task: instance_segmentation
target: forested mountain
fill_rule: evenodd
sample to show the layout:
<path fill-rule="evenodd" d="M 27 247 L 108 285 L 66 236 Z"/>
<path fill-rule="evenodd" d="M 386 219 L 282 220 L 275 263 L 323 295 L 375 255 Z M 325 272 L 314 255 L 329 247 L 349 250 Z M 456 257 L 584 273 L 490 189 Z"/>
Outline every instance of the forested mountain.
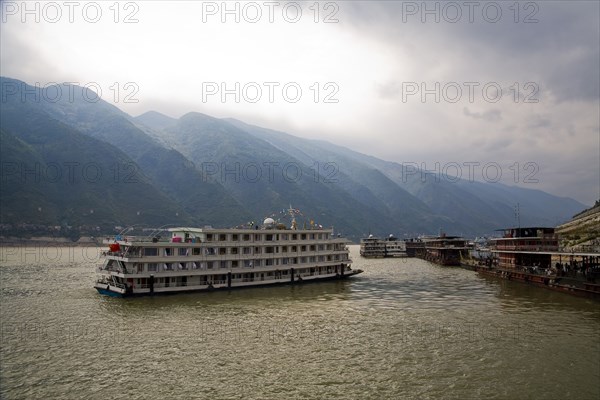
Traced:
<path fill-rule="evenodd" d="M 305 221 L 335 228 L 355 240 L 368 233 L 405 235 L 434 234 L 441 229 L 450 234 L 478 235 L 515 224 L 515 205 L 519 204 L 521 225 L 556 225 L 586 207 L 573 199 L 557 197 L 539 190 L 463 180 L 449 181 L 436 179 L 425 172 L 396 163 L 377 159 L 328 142 L 305 139 L 231 119 L 220 119 L 194 112 L 175 119 L 153 111 L 134 118 L 100 99 L 89 101 L 94 95 L 77 86 L 70 88 L 74 96 L 63 96 L 53 101 L 32 94 L 36 89 L 18 80 L 1 77 L 2 97 L 1 121 L 2 187 L 0 216 L 3 224 L 28 223 L 95 225 L 102 226 L 138 224 L 152 226 L 175 224 L 236 226 L 268 216 L 283 217 L 282 211 L 290 205 L 301 210 Z M 70 181 L 66 175 L 76 167 L 81 170 Z M 55 178 L 57 167 L 63 176 Z"/>

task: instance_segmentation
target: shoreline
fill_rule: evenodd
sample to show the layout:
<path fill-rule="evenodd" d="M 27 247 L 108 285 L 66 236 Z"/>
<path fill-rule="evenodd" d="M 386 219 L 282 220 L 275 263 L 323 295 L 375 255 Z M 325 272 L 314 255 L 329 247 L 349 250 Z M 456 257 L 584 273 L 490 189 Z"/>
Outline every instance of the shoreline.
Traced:
<path fill-rule="evenodd" d="M 50 237 L 26 238 L 6 237 L 0 237 L 0 247 L 27 247 L 50 246 L 57 247 L 61 246 L 68 247 L 101 247 L 102 245 L 101 240 L 93 239 L 89 237 L 82 237 L 74 241 L 65 237 L 58 237 L 54 238 Z"/>

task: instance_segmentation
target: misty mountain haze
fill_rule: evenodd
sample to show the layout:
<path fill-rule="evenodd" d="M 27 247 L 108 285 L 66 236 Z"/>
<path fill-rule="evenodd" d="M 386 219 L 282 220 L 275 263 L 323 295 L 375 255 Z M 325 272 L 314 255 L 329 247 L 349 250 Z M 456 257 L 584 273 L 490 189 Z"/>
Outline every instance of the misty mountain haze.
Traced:
<path fill-rule="evenodd" d="M 30 95 L 36 89 L 18 80 L 1 78 L 3 104 L 1 112 L 3 179 L 1 219 L 3 224 L 38 223 L 111 227 L 115 225 L 146 224 L 155 226 L 169 224 L 235 226 L 279 214 L 290 205 L 301 210 L 306 221 L 329 226 L 355 240 L 368 233 L 405 235 L 434 234 L 441 229 L 449 234 L 480 235 L 517 223 L 515 208 L 519 204 L 520 224 L 555 226 L 587 207 L 573 199 L 554 196 L 539 190 L 461 179 L 443 179 L 415 168 L 365 155 L 328 142 L 305 139 L 231 119 L 221 119 L 194 112 L 175 119 L 154 111 L 132 117 L 102 100 L 91 102 L 83 95 L 83 88 L 75 87 L 73 100 L 64 96 L 54 102 Z M 67 166 L 80 168 L 71 180 L 65 179 Z M 56 178 L 56 171 L 61 172 L 62 178 Z"/>

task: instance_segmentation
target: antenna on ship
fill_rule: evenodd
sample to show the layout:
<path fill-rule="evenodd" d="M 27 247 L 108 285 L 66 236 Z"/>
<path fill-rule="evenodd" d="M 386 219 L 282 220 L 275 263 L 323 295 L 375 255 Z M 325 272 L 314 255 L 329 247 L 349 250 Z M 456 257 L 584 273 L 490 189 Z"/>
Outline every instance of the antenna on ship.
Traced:
<path fill-rule="evenodd" d="M 126 233 L 130 232 L 136 228 L 136 226 L 141 226 L 144 224 L 133 224 L 135 225 L 131 225 L 123 229 L 115 236 L 115 240 L 122 240 L 122 239 Z"/>
<path fill-rule="evenodd" d="M 515 207 L 515 217 L 517 221 L 518 228 L 520 229 L 520 214 L 519 203 L 517 203 Z"/>
<path fill-rule="evenodd" d="M 290 203 L 288 211 L 292 219 L 291 222 L 291 228 L 292 230 L 296 230 L 297 229 L 297 225 L 295 217 L 295 212 Z"/>
<path fill-rule="evenodd" d="M 165 224 L 157 228 L 154 228 L 147 237 L 148 240 L 153 240 L 159 241 L 157 240 L 161 237 L 157 235 L 162 231 L 165 230 L 166 227 L 171 226 L 175 226 L 172 224 Z"/>

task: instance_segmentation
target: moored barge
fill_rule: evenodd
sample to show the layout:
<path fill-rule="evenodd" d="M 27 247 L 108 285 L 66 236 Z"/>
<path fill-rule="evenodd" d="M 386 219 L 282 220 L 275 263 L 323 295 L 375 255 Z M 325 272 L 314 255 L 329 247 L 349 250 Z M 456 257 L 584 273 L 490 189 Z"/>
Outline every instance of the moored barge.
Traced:
<path fill-rule="evenodd" d="M 596 283 L 600 276 L 600 253 L 572 252 L 560 251 L 558 237 L 553 228 L 541 227 L 529 227 L 527 228 L 511 228 L 505 229 L 502 237 L 492 239 L 491 250 L 493 257 L 476 265 L 472 265 L 478 272 L 488 275 L 543 287 L 554 290 L 582 296 L 600 298 L 600 284 Z"/>

